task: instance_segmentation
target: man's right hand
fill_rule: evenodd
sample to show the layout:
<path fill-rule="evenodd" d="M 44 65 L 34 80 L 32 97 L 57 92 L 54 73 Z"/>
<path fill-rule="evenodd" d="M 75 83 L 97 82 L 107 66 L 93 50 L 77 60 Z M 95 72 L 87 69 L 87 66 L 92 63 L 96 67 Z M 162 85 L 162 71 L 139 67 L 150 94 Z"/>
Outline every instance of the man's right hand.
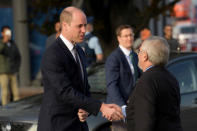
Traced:
<path fill-rule="evenodd" d="M 124 117 L 122 113 L 121 107 L 117 106 L 119 105 L 113 104 L 108 104 L 102 103 L 100 110 L 102 113 L 103 117 L 104 117 L 109 120 L 112 121 L 116 121 L 124 119 Z"/>

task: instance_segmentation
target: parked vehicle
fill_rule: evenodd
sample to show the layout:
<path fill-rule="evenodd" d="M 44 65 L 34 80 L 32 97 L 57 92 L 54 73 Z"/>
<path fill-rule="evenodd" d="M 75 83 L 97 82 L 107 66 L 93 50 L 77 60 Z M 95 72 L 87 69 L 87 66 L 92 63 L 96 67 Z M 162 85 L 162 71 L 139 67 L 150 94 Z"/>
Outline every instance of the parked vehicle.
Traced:
<path fill-rule="evenodd" d="M 195 44 L 192 43 L 197 43 L 197 25 L 192 23 L 188 23 L 188 22 L 186 23 L 182 23 L 178 24 L 173 27 L 173 38 L 177 39 L 180 45 L 182 51 L 197 51 Z"/>
<path fill-rule="evenodd" d="M 197 119 L 197 53 L 181 53 L 173 52 L 170 57 L 171 59 L 166 67 L 177 79 L 180 85 L 181 97 L 181 116 L 183 128 L 186 131 L 197 131 L 197 125 L 196 123 Z M 0 131 L 36 131 L 37 126 L 38 114 L 40 109 L 42 98 L 42 94 L 38 95 L 32 96 L 16 102 L 13 102 L 4 107 L 0 108 Z M 89 78 L 89 83 L 91 86 L 92 97 L 104 101 L 106 96 L 105 73 L 104 64 L 98 64 L 100 65 L 95 65 L 88 69 Z M 106 131 L 110 130 L 111 123 L 100 115 L 102 114 L 100 112 L 97 117 L 90 116 L 87 120 L 90 131 Z"/>

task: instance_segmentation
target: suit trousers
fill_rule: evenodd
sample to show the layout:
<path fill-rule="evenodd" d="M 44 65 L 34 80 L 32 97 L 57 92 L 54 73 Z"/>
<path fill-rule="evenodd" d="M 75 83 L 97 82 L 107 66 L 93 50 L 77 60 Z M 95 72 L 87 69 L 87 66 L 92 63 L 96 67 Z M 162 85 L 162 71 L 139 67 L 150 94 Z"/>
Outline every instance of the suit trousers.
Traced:
<path fill-rule="evenodd" d="M 125 122 L 121 121 L 114 121 L 116 122 L 112 122 L 111 131 L 127 131 L 127 127 Z"/>
<path fill-rule="evenodd" d="M 0 74 L 0 80 L 1 88 L 2 104 L 3 106 L 9 103 L 10 99 L 9 85 L 10 85 L 13 96 L 13 99 L 14 101 L 19 100 L 19 92 L 17 79 L 17 75 L 15 74 Z"/>

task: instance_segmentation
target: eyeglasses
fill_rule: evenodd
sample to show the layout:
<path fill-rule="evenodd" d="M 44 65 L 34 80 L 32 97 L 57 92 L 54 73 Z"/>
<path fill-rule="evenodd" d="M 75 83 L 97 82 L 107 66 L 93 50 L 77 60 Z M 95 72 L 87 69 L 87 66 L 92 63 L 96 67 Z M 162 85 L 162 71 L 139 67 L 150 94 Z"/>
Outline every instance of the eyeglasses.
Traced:
<path fill-rule="evenodd" d="M 120 36 L 126 38 L 130 37 L 134 37 L 134 34 L 130 34 L 126 35 Z"/>
<path fill-rule="evenodd" d="M 139 54 L 140 52 L 144 52 L 144 50 L 137 49 L 136 53 Z"/>

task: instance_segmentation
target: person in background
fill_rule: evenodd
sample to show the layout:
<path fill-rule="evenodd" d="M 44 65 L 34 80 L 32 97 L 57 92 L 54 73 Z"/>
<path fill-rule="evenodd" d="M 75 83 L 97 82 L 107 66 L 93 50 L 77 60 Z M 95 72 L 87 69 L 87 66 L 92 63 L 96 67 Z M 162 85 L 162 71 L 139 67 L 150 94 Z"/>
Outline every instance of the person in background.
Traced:
<path fill-rule="evenodd" d="M 114 104 L 106 104 L 98 100 L 93 99 L 90 95 L 90 87 L 88 83 L 87 75 L 85 67 L 85 55 L 82 49 L 78 45 L 77 43 L 81 43 L 83 40 L 85 35 L 86 27 L 87 22 L 86 17 L 83 11 L 75 7 L 68 7 L 62 10 L 60 15 L 61 33 L 54 43 L 45 51 L 42 61 L 41 68 L 43 79 L 44 90 L 43 99 L 39 116 L 38 125 L 38 131 L 88 131 L 88 127 L 86 122 L 83 121 L 91 114 L 96 115 L 101 111 L 103 116 L 109 120 L 117 120 L 124 119 L 120 107 Z"/>
<path fill-rule="evenodd" d="M 56 38 L 60 35 L 61 31 L 61 28 L 60 23 L 58 20 L 56 23 L 55 21 L 54 30 L 55 28 L 55 33 L 49 36 L 46 41 L 46 48 L 48 48 L 51 44 L 55 42 Z"/>
<path fill-rule="evenodd" d="M 46 44 L 46 49 L 54 43 L 55 41 L 59 36 L 61 32 L 61 28 L 60 23 L 58 20 L 56 23 L 55 21 L 54 30 L 55 28 L 55 33 L 54 33 L 47 38 L 46 41 L 45 46 Z M 42 76 L 40 68 L 39 69 L 39 70 L 35 78 L 32 82 L 32 84 L 36 85 L 37 86 L 42 86 Z"/>
<path fill-rule="evenodd" d="M 98 37 L 92 34 L 93 30 L 94 30 L 93 25 L 93 17 L 88 17 L 87 19 L 87 23 L 85 37 L 83 42 L 79 44 L 82 48 L 84 51 L 86 55 L 86 61 L 87 61 L 86 63 L 87 67 L 93 64 L 94 63 L 102 62 L 103 60 L 103 54 L 102 50 Z"/>
<path fill-rule="evenodd" d="M 0 79 L 1 91 L 2 101 L 2 105 L 4 105 L 8 104 L 10 100 L 10 95 L 11 97 L 9 90 L 10 92 L 9 86 L 9 84 L 11 88 L 11 92 L 13 96 L 13 99 L 14 101 L 19 100 L 20 96 L 19 95 L 18 82 L 17 78 L 17 74 L 19 71 L 20 64 L 21 60 L 20 54 L 16 44 L 11 40 L 12 36 L 12 34 L 11 30 L 9 26 L 3 26 L 1 29 L 2 40 L 1 38 L 0 41 Z"/>
<path fill-rule="evenodd" d="M 168 43 L 170 48 L 170 51 L 179 51 L 180 49 L 178 41 L 176 39 L 172 38 L 172 26 L 170 25 L 166 25 L 164 28 L 164 36 Z"/>
<path fill-rule="evenodd" d="M 138 60 L 137 55 L 132 49 L 134 37 L 133 28 L 129 25 L 120 25 L 116 30 L 116 34 L 118 42 L 119 45 L 117 49 L 112 52 L 108 57 L 105 64 L 106 76 L 107 99 L 107 103 L 113 103 L 117 104 L 122 107 L 123 112 L 125 112 L 125 106 L 126 108 L 128 98 L 133 89 L 136 82 L 140 75 L 140 71 L 137 65 L 138 65 Z M 116 122 L 112 122 L 112 131 L 124 131 L 126 130 L 126 126 L 124 122 L 122 121 L 118 121 Z"/>
<path fill-rule="evenodd" d="M 136 39 L 133 45 L 133 48 L 136 53 L 138 49 L 143 41 L 152 36 L 152 34 L 149 28 L 145 27 L 147 28 L 143 28 L 140 32 L 140 38 Z"/>
<path fill-rule="evenodd" d="M 133 92 L 132 93 L 129 98 L 128 105 L 126 111 L 126 116 L 128 131 L 182 131 L 181 123 L 180 118 L 180 90 L 178 82 L 174 76 L 165 68 L 169 58 L 169 47 L 167 41 L 161 37 L 154 36 L 143 41 L 143 42 L 138 51 L 139 67 L 143 70 L 143 74 L 138 81 Z"/>

